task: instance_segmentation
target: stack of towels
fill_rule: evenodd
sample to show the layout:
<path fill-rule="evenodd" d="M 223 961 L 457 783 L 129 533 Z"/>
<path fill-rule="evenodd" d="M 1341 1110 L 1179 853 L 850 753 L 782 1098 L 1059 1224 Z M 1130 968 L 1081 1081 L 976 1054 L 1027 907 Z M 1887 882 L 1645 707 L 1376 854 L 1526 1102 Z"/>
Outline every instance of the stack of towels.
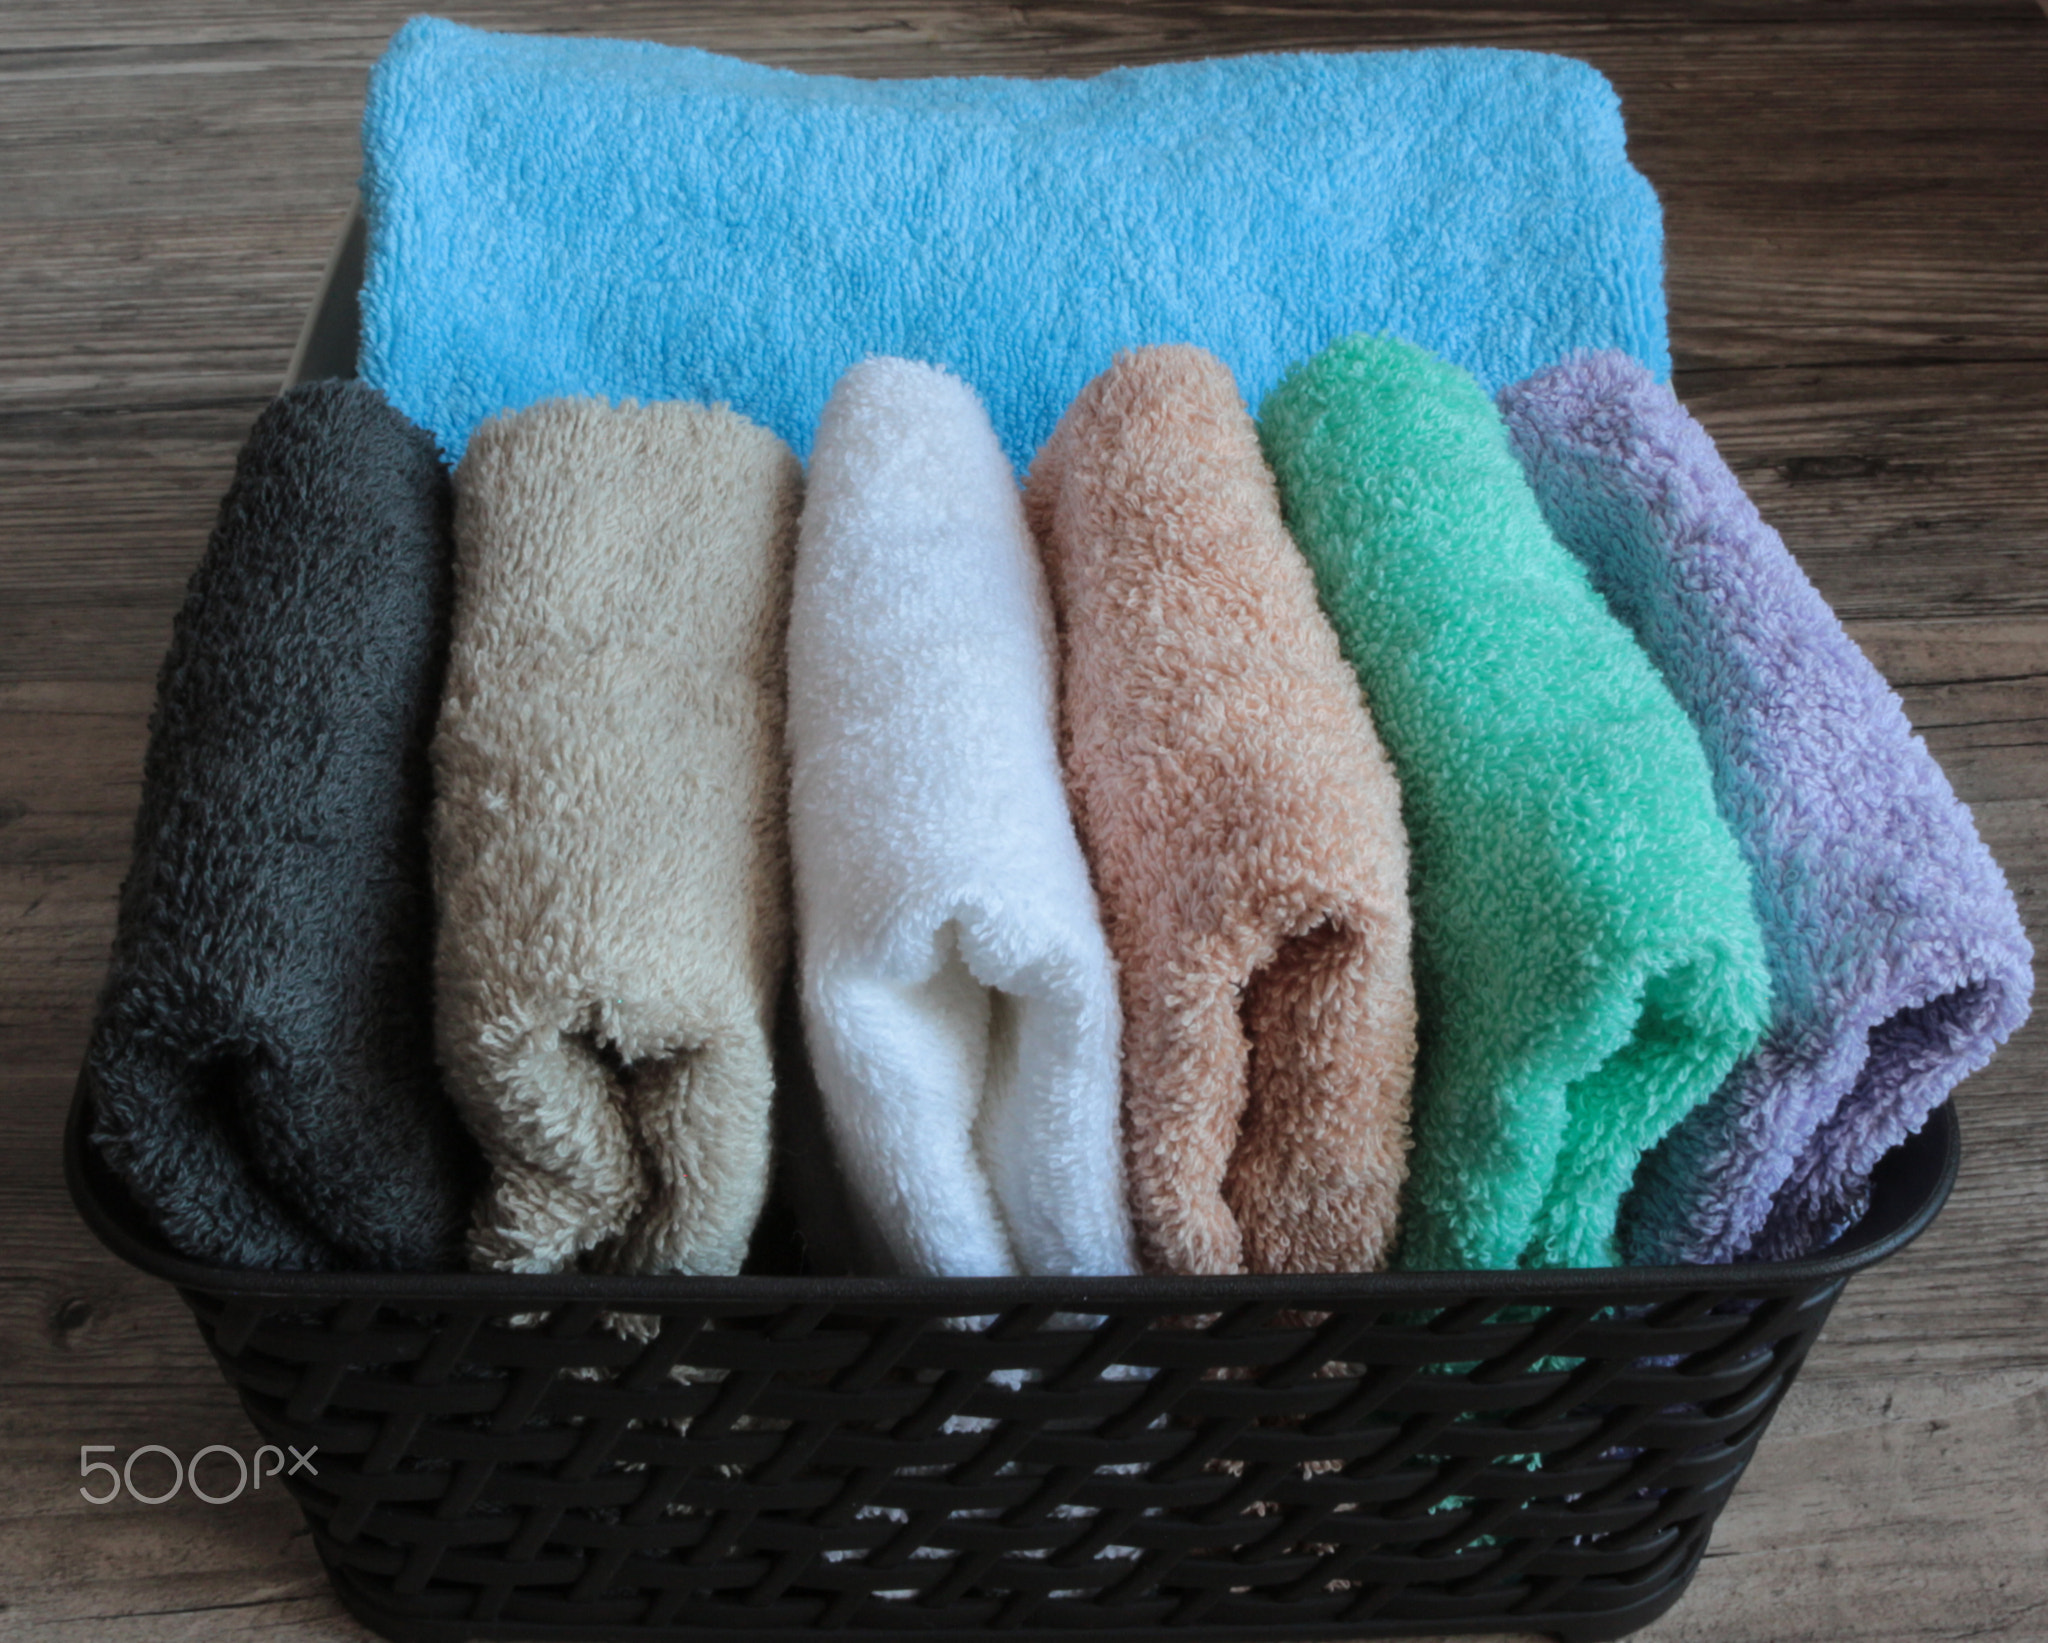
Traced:
<path fill-rule="evenodd" d="M 2001 874 L 1902 711 L 1666 385 L 1655 199 L 1626 162 L 1612 91 L 1582 64 L 1496 51 L 1241 59 L 1043 83 L 814 80 L 664 47 L 497 38 L 426 19 L 406 26 L 376 73 L 366 128 L 371 237 L 361 381 L 292 388 L 257 423 L 166 658 L 113 966 L 85 1067 L 100 1154 L 175 1248 L 229 1266 L 724 1274 L 742 1268 L 780 1148 L 832 1158 L 869 1268 L 932 1275 L 1324 1272 L 1711 1262 L 1812 1253 L 1862 1212 L 1872 1168 L 2025 1018 L 2032 956 Z M 774 1048 L 791 968 L 815 1108 L 794 1105 Z"/>

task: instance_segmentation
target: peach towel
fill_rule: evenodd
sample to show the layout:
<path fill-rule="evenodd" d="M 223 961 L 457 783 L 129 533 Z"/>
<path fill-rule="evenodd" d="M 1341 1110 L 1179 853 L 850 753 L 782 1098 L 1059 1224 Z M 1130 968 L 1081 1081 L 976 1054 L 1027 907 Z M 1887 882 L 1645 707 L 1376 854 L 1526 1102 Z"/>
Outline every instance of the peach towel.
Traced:
<path fill-rule="evenodd" d="M 1132 1209 L 1147 1270 L 1189 1273 L 1367 1271 L 1385 1264 L 1405 1170 L 1415 1036 L 1406 847 L 1397 784 L 1304 561 L 1283 526 L 1275 487 L 1230 370 L 1201 349 L 1168 346 L 1124 353 L 1077 398 L 1034 463 L 1026 493 L 1031 522 L 1045 553 L 1062 633 L 1064 765 L 1123 983 L 1125 1143 Z"/>

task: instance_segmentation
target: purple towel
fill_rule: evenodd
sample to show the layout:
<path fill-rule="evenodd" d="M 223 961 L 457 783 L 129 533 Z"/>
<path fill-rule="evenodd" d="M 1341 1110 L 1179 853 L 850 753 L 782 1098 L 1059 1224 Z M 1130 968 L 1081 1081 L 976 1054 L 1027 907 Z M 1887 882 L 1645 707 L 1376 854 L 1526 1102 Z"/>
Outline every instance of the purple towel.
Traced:
<path fill-rule="evenodd" d="M 1615 352 L 1577 355 L 1500 395 L 1512 438 L 1553 531 L 1583 560 L 1617 616 L 1635 632 L 1702 734 L 1721 806 L 1750 864 L 1773 973 L 1773 1024 L 1756 1052 L 1645 1161 L 1623 1215 L 1623 1248 L 1636 1264 L 1800 1257 L 1834 1238 L 1865 1206 L 1870 1169 L 2025 1019 L 2032 984 L 2031 951 L 2003 876 L 1895 697 L 1750 502 L 1702 428 L 1635 360 Z"/>

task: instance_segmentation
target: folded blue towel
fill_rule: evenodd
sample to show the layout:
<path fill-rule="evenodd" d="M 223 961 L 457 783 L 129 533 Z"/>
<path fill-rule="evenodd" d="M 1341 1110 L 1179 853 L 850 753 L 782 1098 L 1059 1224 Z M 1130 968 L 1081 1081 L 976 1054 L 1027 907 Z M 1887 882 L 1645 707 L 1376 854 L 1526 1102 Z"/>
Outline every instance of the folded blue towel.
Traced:
<path fill-rule="evenodd" d="M 880 81 L 804 75 L 657 44 L 497 35 L 421 17 L 402 28 L 373 73 L 364 126 L 368 249 L 360 370 L 457 458 L 479 420 L 558 395 L 725 401 L 805 451 L 829 390 L 844 369 L 873 352 L 930 360 L 977 384 L 1011 460 L 1023 466 L 1075 395 L 1123 347 L 1192 342 L 1222 357 L 1255 403 L 1293 362 L 1354 331 L 1392 331 L 1455 361 L 1493 392 L 1579 347 L 1619 347 L 1668 375 L 1659 203 L 1626 157 L 1617 96 L 1597 70 L 1568 58 L 1484 49 L 1262 56 L 1114 70 L 1089 80 L 952 79 Z"/>

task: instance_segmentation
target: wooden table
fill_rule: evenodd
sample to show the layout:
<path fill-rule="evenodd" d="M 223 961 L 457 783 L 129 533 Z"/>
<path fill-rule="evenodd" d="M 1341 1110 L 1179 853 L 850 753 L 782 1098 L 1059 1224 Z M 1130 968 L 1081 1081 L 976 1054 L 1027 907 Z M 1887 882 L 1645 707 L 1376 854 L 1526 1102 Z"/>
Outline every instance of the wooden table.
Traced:
<path fill-rule="evenodd" d="M 8 0 L 0 15 L 0 1050 L 0 1636 L 157 1640 L 262 1634 L 341 1639 L 365 1635 L 337 1610 L 287 1499 L 90 1507 L 78 1495 L 80 1445 L 249 1446 L 249 1431 L 174 1296 L 105 1255 L 74 1219 L 59 1179 L 58 1132 L 109 941 L 157 661 L 239 441 L 282 370 L 353 185 L 364 71 L 409 7 L 398 0 Z M 1620 15 L 1591 3 L 1384 10 L 1318 0 L 989 6 L 938 0 L 753 8 L 738 0 L 453 5 L 475 23 L 685 41 L 798 68 L 872 74 L 1093 72 L 1114 64 L 1256 50 L 1491 43 L 1571 53 L 1596 63 L 1622 92 L 1635 160 L 1664 197 L 1677 386 L 1908 706 L 2031 910 L 2048 879 L 2048 21 L 2033 4 L 1686 1 Z M 1738 1493 L 1689 1598 L 1645 1637 L 1767 1642 L 2048 1638 L 2048 1112 L 2040 1096 L 2048 1030 L 2034 1027 L 1960 1092 L 1969 1152 L 1952 1205 L 1920 1245 L 1854 1285 Z"/>

